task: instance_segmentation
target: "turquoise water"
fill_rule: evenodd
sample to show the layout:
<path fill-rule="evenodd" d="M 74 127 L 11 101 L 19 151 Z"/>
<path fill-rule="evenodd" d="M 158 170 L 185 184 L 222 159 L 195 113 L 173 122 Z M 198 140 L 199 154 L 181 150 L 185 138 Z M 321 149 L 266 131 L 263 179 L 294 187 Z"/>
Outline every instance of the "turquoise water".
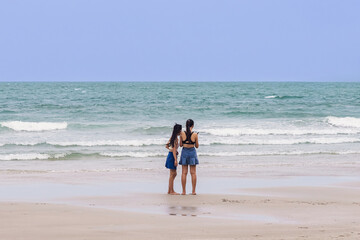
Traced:
<path fill-rule="evenodd" d="M 99 159 L 119 160 L 135 158 L 139 161 L 146 161 L 147 157 L 163 158 L 166 154 L 165 143 L 170 136 L 172 125 L 176 122 L 185 125 L 186 119 L 191 118 L 195 121 L 195 130 L 200 132 L 200 147 L 198 151 L 200 158 L 215 157 L 233 157 L 273 155 L 341 154 L 345 155 L 360 153 L 360 83 L 0 83 L 0 160 L 16 161 L 49 160 L 74 160 L 92 157 Z"/>

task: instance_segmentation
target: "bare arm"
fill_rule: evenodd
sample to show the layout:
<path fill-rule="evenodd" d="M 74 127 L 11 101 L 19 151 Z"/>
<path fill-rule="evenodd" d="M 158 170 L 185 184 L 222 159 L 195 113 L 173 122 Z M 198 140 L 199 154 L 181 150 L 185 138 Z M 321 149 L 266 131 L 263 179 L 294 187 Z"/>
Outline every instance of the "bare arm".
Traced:
<path fill-rule="evenodd" d="M 195 138 L 196 137 L 195 143 L 195 147 L 198 148 L 199 146 L 198 133 L 194 133 L 196 134 Z"/>
<path fill-rule="evenodd" d="M 180 147 L 183 147 L 182 138 L 183 134 L 186 134 L 182 131 L 180 134 Z"/>
<path fill-rule="evenodd" d="M 174 160 L 174 165 L 177 166 L 178 165 L 177 158 L 177 149 L 178 143 L 176 139 L 174 142 L 174 147 L 172 149 L 173 154 L 175 161 Z"/>

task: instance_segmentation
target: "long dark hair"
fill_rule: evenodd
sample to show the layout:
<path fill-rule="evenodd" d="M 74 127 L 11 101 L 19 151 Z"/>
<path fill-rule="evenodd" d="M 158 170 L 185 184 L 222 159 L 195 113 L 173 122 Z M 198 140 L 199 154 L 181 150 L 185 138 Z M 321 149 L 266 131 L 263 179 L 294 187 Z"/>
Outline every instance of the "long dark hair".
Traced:
<path fill-rule="evenodd" d="M 194 126 L 194 121 L 192 119 L 188 119 L 186 122 L 186 139 L 189 140 L 190 140 L 191 134 L 191 132 L 190 128 Z"/>
<path fill-rule="evenodd" d="M 175 146 L 174 141 L 175 143 L 175 140 L 181 131 L 182 129 L 182 125 L 178 124 L 175 124 L 173 128 L 172 136 L 171 136 L 170 140 L 169 145 L 173 147 Z"/>

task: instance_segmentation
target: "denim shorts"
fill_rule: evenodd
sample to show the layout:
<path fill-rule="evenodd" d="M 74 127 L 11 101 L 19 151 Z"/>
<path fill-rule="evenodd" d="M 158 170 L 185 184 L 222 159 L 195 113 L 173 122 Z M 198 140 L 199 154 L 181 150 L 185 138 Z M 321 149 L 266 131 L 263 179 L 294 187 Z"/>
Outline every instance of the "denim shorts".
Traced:
<path fill-rule="evenodd" d="M 196 150 L 194 147 L 190 148 L 187 148 L 183 147 L 182 150 L 180 159 L 179 164 L 182 165 L 195 165 L 199 164 L 199 163 Z"/>
<path fill-rule="evenodd" d="M 166 168 L 175 170 L 177 169 L 174 163 L 175 161 L 175 159 L 173 155 L 173 152 L 169 152 L 166 160 L 165 166 Z"/>

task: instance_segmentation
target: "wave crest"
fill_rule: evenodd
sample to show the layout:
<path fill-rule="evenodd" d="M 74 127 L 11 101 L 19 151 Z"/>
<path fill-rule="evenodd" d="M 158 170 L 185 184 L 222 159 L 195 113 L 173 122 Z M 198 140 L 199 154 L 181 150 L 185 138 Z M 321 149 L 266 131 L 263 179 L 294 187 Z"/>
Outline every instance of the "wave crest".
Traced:
<path fill-rule="evenodd" d="M 302 96 L 284 96 L 276 95 L 273 95 L 269 96 L 265 96 L 265 99 L 299 99 L 304 97 Z"/>
<path fill-rule="evenodd" d="M 1 126 L 4 127 L 9 128 L 16 131 L 46 131 L 55 130 L 66 129 L 68 124 L 65 122 L 33 122 L 13 121 L 7 121 L 9 122 L 4 122 L 0 123 Z"/>
<path fill-rule="evenodd" d="M 288 139 L 228 139 L 222 138 L 224 139 L 205 140 L 201 142 L 201 145 L 287 145 L 308 144 L 329 144 L 352 143 L 360 143 L 360 138 L 353 137 L 335 138 L 325 138 L 321 137 L 319 138 L 310 138 Z"/>
<path fill-rule="evenodd" d="M 360 132 L 355 130 L 347 129 L 264 129 L 236 128 L 211 128 L 207 129 L 201 129 L 200 132 L 205 133 L 212 135 L 219 136 L 231 136 L 252 135 L 326 135 L 349 134 L 355 134 Z"/>
<path fill-rule="evenodd" d="M 267 151 L 263 152 L 259 151 L 257 152 L 253 151 L 255 152 L 228 152 L 208 153 L 198 153 L 199 156 L 221 157 L 226 157 L 247 156 L 263 156 L 282 155 L 310 155 L 321 154 L 338 155 L 359 154 L 360 154 L 360 151 Z"/>
<path fill-rule="evenodd" d="M 360 128 L 360 118 L 348 117 L 338 117 L 330 116 L 326 118 L 326 121 L 331 125 L 339 127 L 347 127 Z"/>
<path fill-rule="evenodd" d="M 288 138 L 278 139 L 274 138 L 258 139 L 248 139 L 232 137 L 227 137 L 207 138 L 201 139 L 200 144 L 208 146 L 213 145 L 286 145 L 309 144 L 329 144 L 352 143 L 360 143 L 360 137 L 337 137 L 325 137 L 301 138 Z M 84 147 L 107 146 L 131 147 L 152 146 L 158 146 L 165 145 L 167 139 L 146 139 L 142 140 L 108 140 L 86 141 L 78 141 L 56 142 L 47 141 L 33 142 L 0 143 L 0 146 L 9 146 L 13 145 L 24 146 L 33 146 L 46 144 L 49 145 L 61 147 L 77 147 L 79 146 Z"/>
<path fill-rule="evenodd" d="M 150 139 L 138 140 L 135 139 L 131 140 L 107 140 L 87 141 L 77 141 L 57 142 L 52 142 L 50 141 L 45 143 L 52 145 L 65 147 L 72 146 L 85 146 L 89 147 L 96 146 L 141 146 L 162 145 L 165 145 L 166 141 L 166 139 Z"/>
<path fill-rule="evenodd" d="M 55 158 L 59 158 L 63 157 L 67 154 L 56 154 L 52 156 L 53 155 L 38 153 L 24 153 L 22 154 L 4 154 L 0 155 L 0 160 L 4 161 L 19 160 L 43 160 Z"/>

